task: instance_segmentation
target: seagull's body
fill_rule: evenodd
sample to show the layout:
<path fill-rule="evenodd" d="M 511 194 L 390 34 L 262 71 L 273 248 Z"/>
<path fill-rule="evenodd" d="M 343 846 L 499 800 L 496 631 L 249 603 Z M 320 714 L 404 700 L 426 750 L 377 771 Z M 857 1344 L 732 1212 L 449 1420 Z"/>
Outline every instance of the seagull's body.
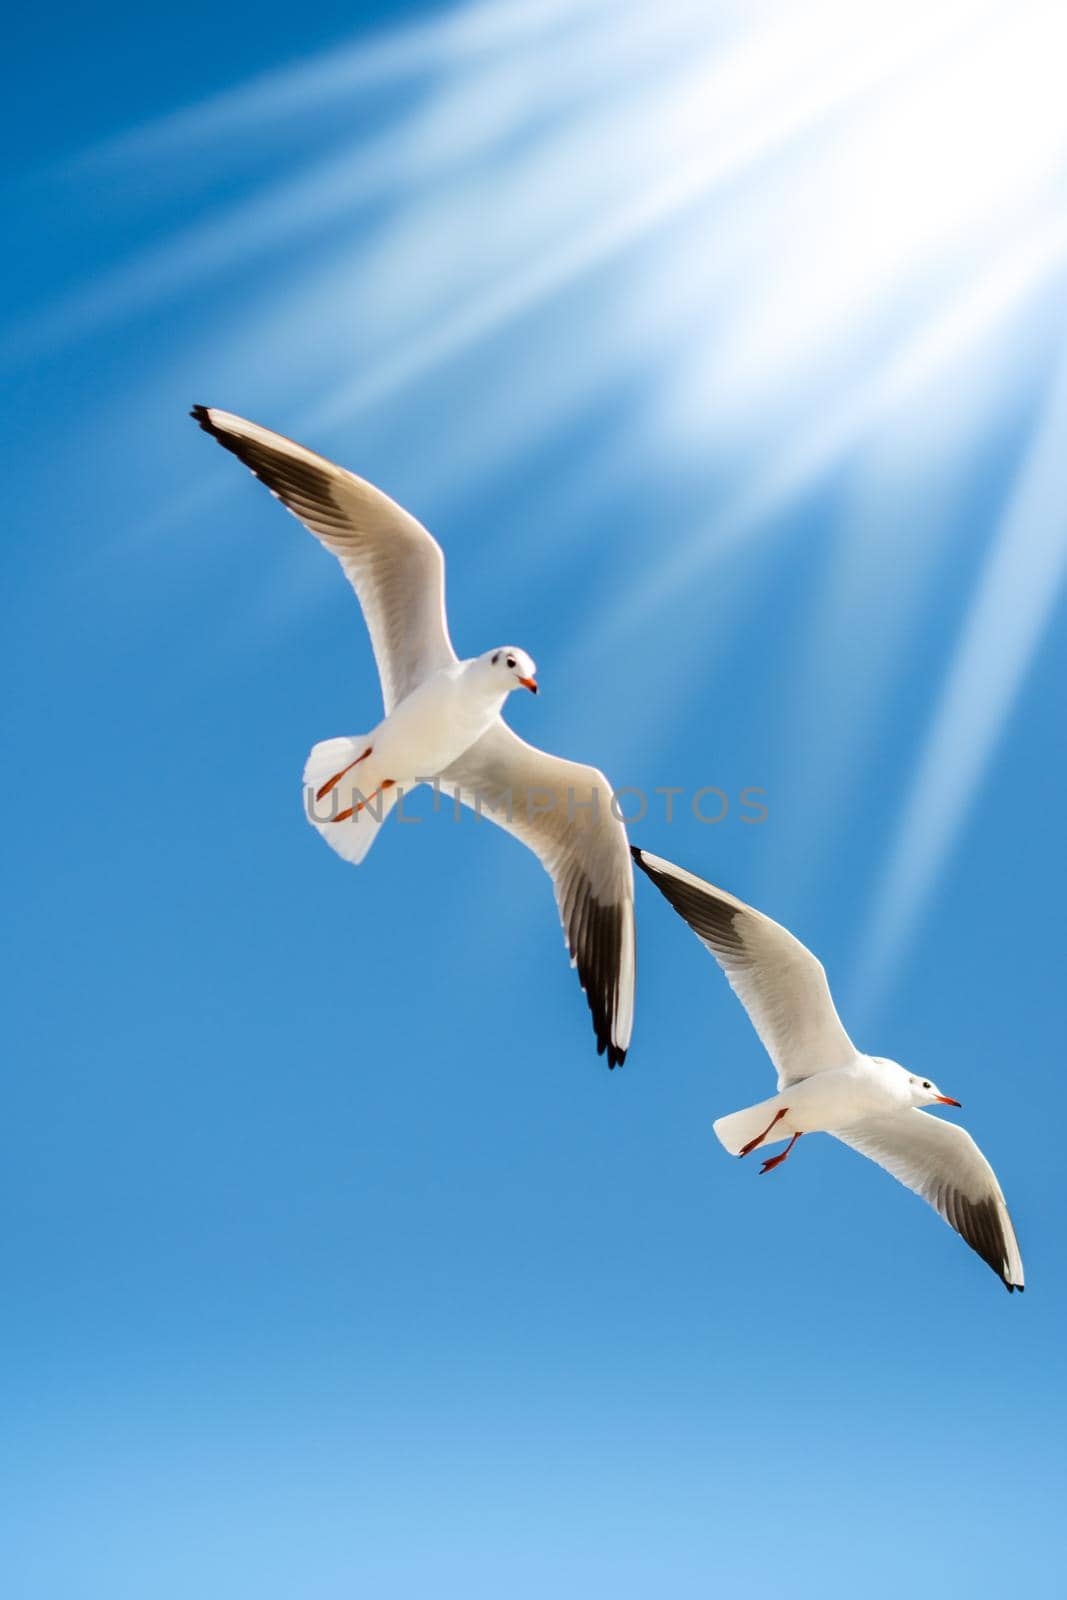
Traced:
<path fill-rule="evenodd" d="M 362 861 L 396 798 L 425 781 L 440 781 L 445 772 L 498 721 L 507 693 L 495 674 L 485 671 L 482 657 L 438 669 L 397 703 L 393 711 L 365 736 L 347 736 L 318 743 L 309 755 L 304 774 L 308 818 L 328 844 L 354 865 Z"/>
<path fill-rule="evenodd" d="M 370 733 L 321 741 L 310 752 L 304 774 L 307 818 L 331 847 L 353 864 L 362 861 L 400 793 L 421 782 L 431 782 L 506 828 L 533 850 L 551 874 L 572 960 L 590 1004 L 599 1050 L 613 1067 L 624 1060 L 632 1029 L 635 963 L 632 871 L 624 827 L 612 805 L 612 788 L 599 770 L 549 755 L 521 741 L 501 719 L 507 695 L 520 686 L 537 693 L 534 662 L 523 650 L 508 645 L 462 661 L 452 646 L 445 614 L 443 553 L 423 525 L 376 487 L 286 437 L 225 411 L 196 406 L 191 413 L 201 427 L 241 460 L 339 560 L 364 610 L 381 680 L 385 716 Z"/>
<path fill-rule="evenodd" d="M 486 672 L 480 658 L 441 668 L 412 690 L 372 732 L 376 765 L 399 781 L 413 781 L 440 774 L 476 742 L 500 716 L 509 690 L 496 682 L 496 676 Z"/>
<path fill-rule="evenodd" d="M 821 962 L 788 930 L 741 901 L 667 861 L 635 848 L 633 857 L 715 957 L 746 1010 L 777 1071 L 779 1092 L 765 1101 L 717 1119 L 713 1129 L 728 1152 L 741 1156 L 787 1138 L 787 1150 L 763 1162 L 764 1173 L 781 1165 L 802 1135 L 824 1131 L 872 1159 L 934 1206 L 1013 1291 L 1025 1287 L 1021 1255 L 1004 1197 L 990 1165 L 966 1130 L 925 1113 L 931 1104 L 960 1104 L 896 1062 L 857 1051 L 839 1019 Z"/>
<path fill-rule="evenodd" d="M 908 1076 L 893 1063 L 857 1052 L 849 1065 L 817 1072 L 809 1078 L 790 1081 L 788 1089 L 748 1109 L 719 1119 L 713 1126 L 724 1147 L 736 1155 L 751 1136 L 739 1137 L 738 1129 L 754 1121 L 762 1127 L 782 1112 L 768 1143 L 796 1135 L 840 1128 L 872 1116 L 889 1115 L 912 1107 Z"/>

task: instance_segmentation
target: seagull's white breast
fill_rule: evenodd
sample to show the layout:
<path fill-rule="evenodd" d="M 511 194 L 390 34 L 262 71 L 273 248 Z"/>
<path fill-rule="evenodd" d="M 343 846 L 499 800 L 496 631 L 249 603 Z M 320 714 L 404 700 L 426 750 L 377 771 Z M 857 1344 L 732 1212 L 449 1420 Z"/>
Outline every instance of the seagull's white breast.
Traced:
<path fill-rule="evenodd" d="M 488 700 L 483 687 L 474 682 L 461 666 L 442 668 L 428 678 L 399 703 L 372 736 L 375 770 L 399 782 L 433 778 L 455 761 L 498 719 L 505 696 L 498 693 Z"/>
<path fill-rule="evenodd" d="M 848 1067 L 818 1073 L 783 1090 L 778 1098 L 788 1107 L 787 1124 L 791 1131 L 806 1133 L 842 1128 L 871 1117 L 890 1114 L 909 1105 L 910 1101 L 903 1086 L 896 1081 L 897 1076 L 866 1056 L 858 1054 L 855 1063 Z"/>

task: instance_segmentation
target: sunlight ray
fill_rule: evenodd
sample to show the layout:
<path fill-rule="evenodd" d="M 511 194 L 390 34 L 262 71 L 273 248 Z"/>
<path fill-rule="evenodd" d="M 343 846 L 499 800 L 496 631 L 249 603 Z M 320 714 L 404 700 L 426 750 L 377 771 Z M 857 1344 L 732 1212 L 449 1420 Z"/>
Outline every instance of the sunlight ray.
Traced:
<path fill-rule="evenodd" d="M 775 59 L 775 52 L 753 50 L 752 44 L 712 72 L 705 62 L 650 99 L 645 116 L 630 102 L 620 114 L 637 147 L 650 137 L 663 147 L 665 158 L 646 187 L 570 239 L 553 241 L 540 257 L 522 265 L 512 279 L 477 295 L 408 347 L 390 355 L 378 369 L 336 389 L 308 419 L 313 425 L 331 425 L 411 383 L 430 368 L 489 335 L 587 273 L 639 243 L 729 181 L 795 142 L 802 134 L 900 70 L 916 52 L 944 39 L 959 22 L 958 7 L 919 19 L 893 36 L 882 50 L 856 54 L 846 74 L 793 81 L 793 92 L 758 100 L 758 114 L 735 126 L 733 99 L 740 81 L 746 86 L 740 102 L 747 105 L 752 53 L 764 62 Z"/>
<path fill-rule="evenodd" d="M 635 160 L 626 135 L 635 119 L 646 129 L 644 167 L 651 171 L 657 145 L 661 167 L 671 161 L 673 140 L 702 127 L 707 72 L 684 69 L 693 45 L 694 5 L 677 4 L 655 24 L 642 10 L 627 10 L 625 28 L 593 34 L 597 48 L 583 51 L 582 19 L 591 26 L 599 19 L 585 14 L 621 0 L 583 0 L 569 8 L 562 4 L 529 25 L 539 39 L 553 20 L 569 23 L 568 46 L 562 62 L 554 37 L 537 54 L 528 39 L 522 54 L 505 53 L 448 62 L 397 123 L 349 140 L 342 150 L 311 163 L 152 244 L 93 283 L 79 287 L 20 320 L 4 341 L 3 360 L 18 363 L 141 312 L 273 247 L 303 243 L 330 223 L 350 225 L 370 203 L 385 197 L 413 224 L 424 213 L 437 224 L 433 198 L 448 177 L 480 169 L 491 158 L 502 189 L 540 182 L 540 193 L 524 195 L 524 210 L 543 230 L 553 211 L 540 202 L 551 191 L 558 199 L 605 172 L 604 161 L 591 168 L 586 152 L 595 147 L 618 152 L 612 170 Z M 542 137 L 540 167 L 555 163 L 550 185 L 525 163 L 505 165 L 503 156 L 525 125 L 542 125 L 548 118 L 555 131 Z M 138 160 L 165 163 L 167 150 L 140 152 Z M 598 109 L 598 99 L 609 89 L 607 110 Z M 655 86 L 651 96 L 639 80 L 651 78 Z M 210 135 L 211 115 L 205 110 L 205 139 Z M 622 192 L 626 179 L 618 169 L 615 183 Z"/>
<path fill-rule="evenodd" d="M 1067 217 L 1054 216 L 1000 257 L 973 289 L 954 306 L 941 308 L 855 392 L 844 393 L 833 410 L 786 447 L 755 483 L 745 478 L 737 498 L 681 542 L 674 556 L 662 562 L 654 577 L 603 621 L 605 629 L 626 626 L 630 608 L 661 605 L 740 540 L 767 523 L 788 504 L 810 488 L 879 421 L 910 401 L 944 369 L 992 331 L 1067 263 Z"/>
<path fill-rule="evenodd" d="M 970 606 L 916 766 L 871 918 L 862 970 L 862 983 L 870 1004 L 876 1003 L 895 973 L 907 941 L 925 909 L 971 811 L 1067 573 L 1067 451 L 1067 360 L 1062 360 L 1054 388 Z"/>
<path fill-rule="evenodd" d="M 38 352 L 148 310 L 160 301 L 192 291 L 202 282 L 281 244 L 291 245 L 328 224 L 349 224 L 369 203 L 388 195 L 393 205 L 407 198 L 413 188 L 440 181 L 452 168 L 483 158 L 486 147 L 509 136 L 524 107 L 513 73 L 504 67 L 449 81 L 400 126 L 355 143 L 191 225 L 22 322 L 4 350 L 7 359 L 25 359 Z"/>
<path fill-rule="evenodd" d="M 460 66 L 498 52 L 525 46 L 530 40 L 586 15 L 618 9 L 627 0 L 477 0 L 440 15 L 367 36 L 286 67 L 267 72 L 252 81 L 118 135 L 76 156 L 72 167 L 141 162 L 212 145 L 220 139 L 246 138 L 274 124 L 323 110 L 371 88 Z"/>

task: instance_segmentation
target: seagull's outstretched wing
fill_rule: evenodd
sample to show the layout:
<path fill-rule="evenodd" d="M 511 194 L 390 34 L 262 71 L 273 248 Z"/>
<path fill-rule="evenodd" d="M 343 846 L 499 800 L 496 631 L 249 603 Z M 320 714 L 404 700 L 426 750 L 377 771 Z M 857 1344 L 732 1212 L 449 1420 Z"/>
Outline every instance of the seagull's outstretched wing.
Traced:
<path fill-rule="evenodd" d="M 524 742 L 502 722 L 498 722 L 441 775 L 441 787 L 516 836 L 536 854 L 551 876 L 570 954 L 591 1009 L 599 1053 L 606 1053 L 609 1066 L 622 1064 L 631 1038 L 635 982 L 635 943 L 632 871 L 624 825 L 613 812 L 611 785 L 597 769 L 552 756 Z"/>
<path fill-rule="evenodd" d="M 1024 1288 L 1023 1268 L 1018 1243 L 1002 1191 L 990 1165 L 970 1135 L 963 1128 L 915 1107 L 886 1116 L 875 1117 L 834 1132 L 834 1137 L 877 1163 L 907 1187 L 925 1199 L 997 1273 L 1010 1291 Z"/>
<path fill-rule="evenodd" d="M 634 859 L 715 957 L 746 1010 L 777 1071 L 779 1089 L 821 1071 L 850 1065 L 857 1053 L 838 1016 L 821 963 L 798 939 L 777 923 L 737 899 L 666 860 L 633 847 Z"/>
<path fill-rule="evenodd" d="M 225 411 L 197 406 L 190 412 L 200 426 L 240 459 L 301 522 L 338 558 L 362 605 L 379 671 L 386 714 L 430 673 L 457 660 L 448 632 L 444 596 L 444 559 L 440 547 L 423 526 L 379 489 L 289 439 Z"/>

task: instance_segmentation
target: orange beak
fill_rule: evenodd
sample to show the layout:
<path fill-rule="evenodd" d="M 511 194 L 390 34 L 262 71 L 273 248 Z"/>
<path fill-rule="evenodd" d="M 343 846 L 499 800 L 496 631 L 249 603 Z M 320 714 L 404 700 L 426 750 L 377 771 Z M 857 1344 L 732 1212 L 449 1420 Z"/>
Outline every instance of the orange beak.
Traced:
<path fill-rule="evenodd" d="M 535 695 L 539 692 L 537 683 L 533 678 L 519 677 L 518 682 L 525 688 Z"/>
<path fill-rule="evenodd" d="M 958 1108 L 962 1108 L 959 1101 L 950 1097 L 939 1095 L 935 1098 L 941 1103 Z"/>

